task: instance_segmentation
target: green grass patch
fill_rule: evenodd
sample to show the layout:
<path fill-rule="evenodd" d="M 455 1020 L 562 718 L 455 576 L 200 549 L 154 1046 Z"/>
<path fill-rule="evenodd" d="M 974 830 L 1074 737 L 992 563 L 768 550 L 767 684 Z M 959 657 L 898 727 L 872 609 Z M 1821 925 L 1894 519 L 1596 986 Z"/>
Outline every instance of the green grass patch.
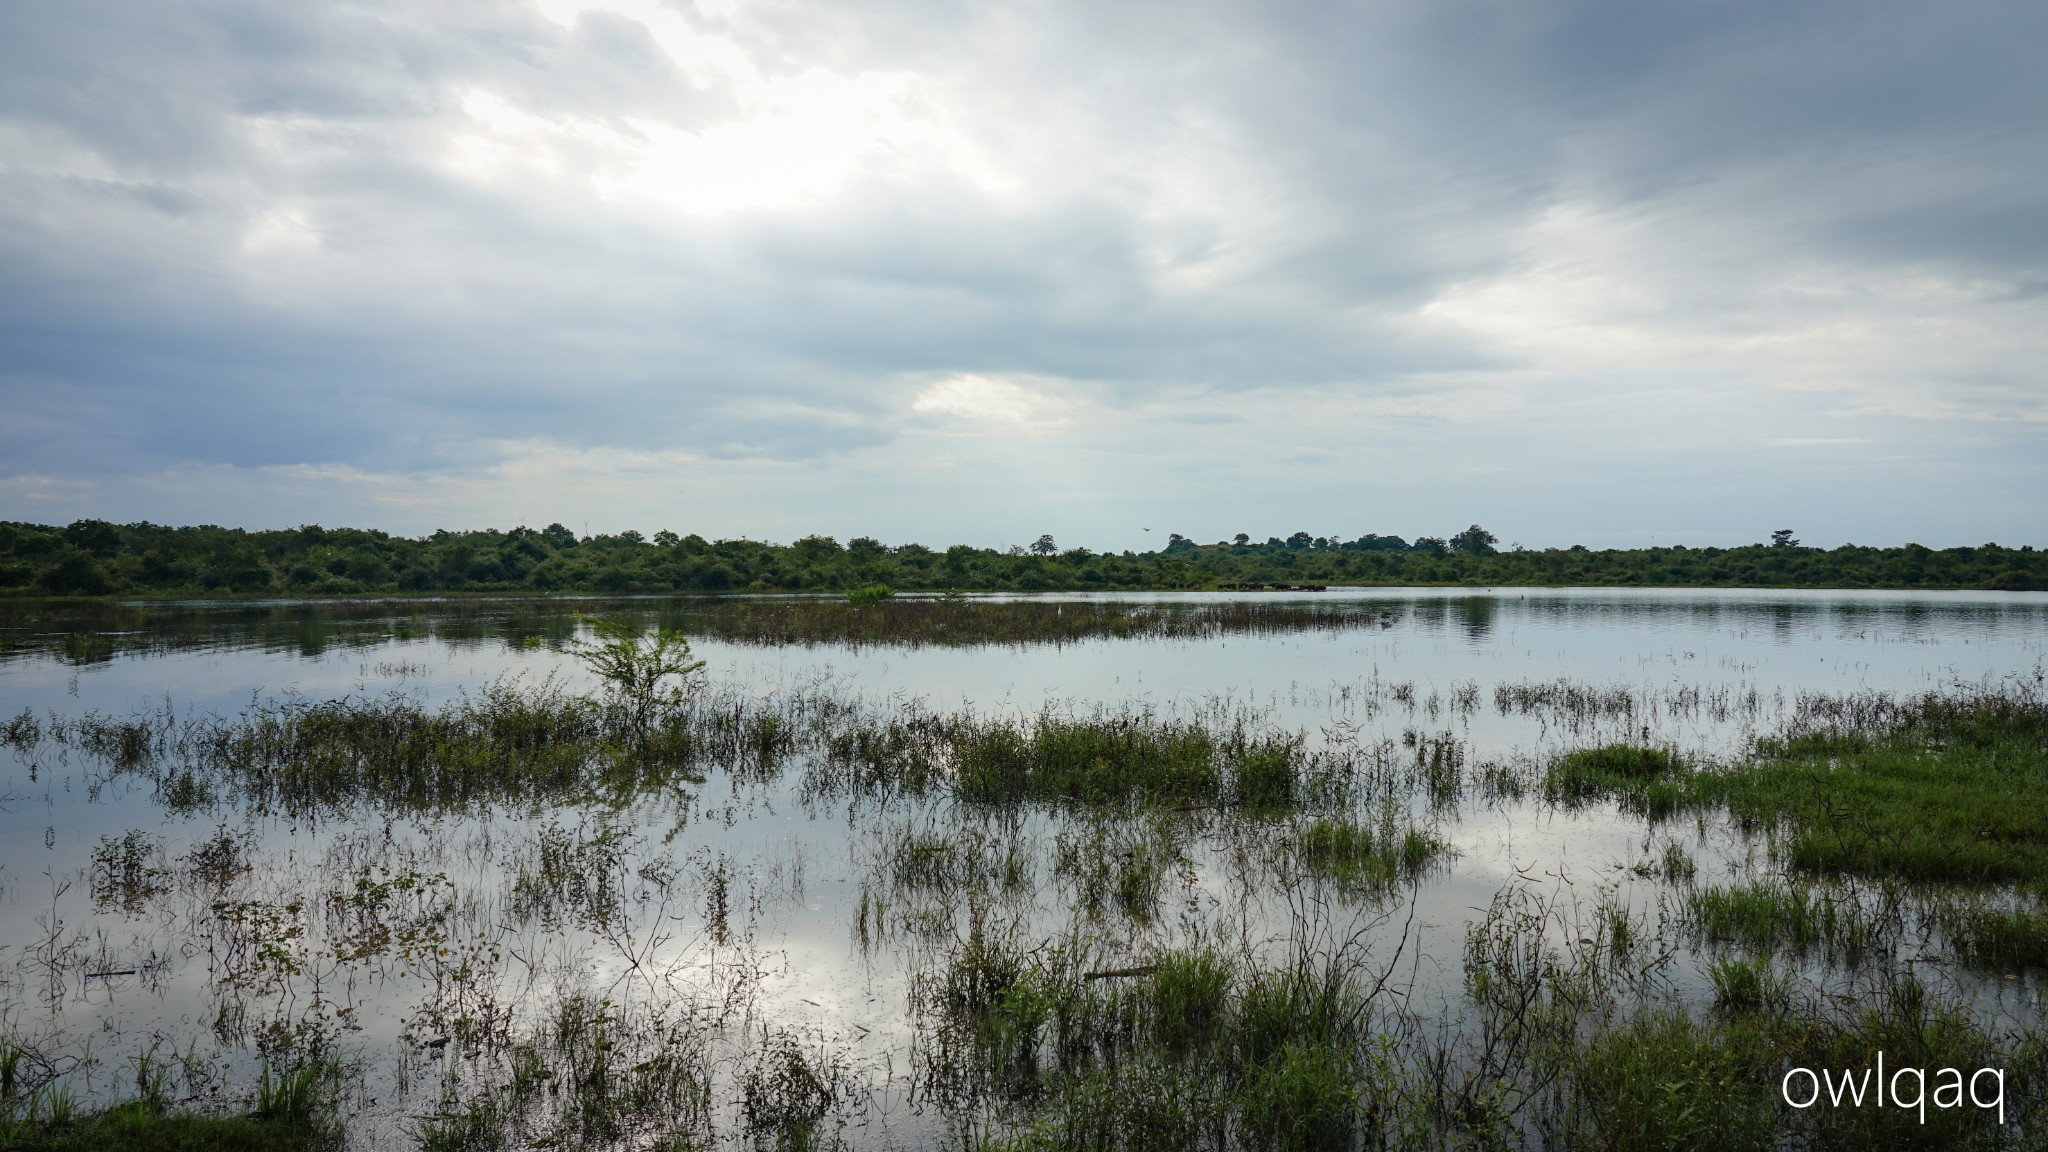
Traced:
<path fill-rule="evenodd" d="M 1789 983 L 1785 976 L 1774 968 L 1767 958 L 1747 957 L 1727 957 L 1710 963 L 1707 972 L 1714 989 L 1714 1004 L 1717 1009 L 1731 1015 L 1782 1010 L 1789 1002 Z"/>
<path fill-rule="evenodd" d="M 1616 744 L 1576 750 L 1562 755 L 1547 768 L 1544 784 L 1546 799 L 1574 807 L 1610 797 L 1619 797 L 1624 808 L 1657 817 L 1674 810 L 1681 794 L 1675 781 L 1684 768 L 1670 750 L 1626 744 Z"/>
<path fill-rule="evenodd" d="M 233 1115 L 174 1110 L 167 1101 L 164 1068 L 144 1056 L 135 1061 L 143 1097 L 90 1113 L 81 1110 L 68 1087 L 48 1082 L 28 1092 L 20 1081 L 24 1051 L 8 1044 L 0 1052 L 0 1149 L 40 1152 L 320 1152 L 341 1147 L 345 1139 L 332 1110 L 341 1067 L 329 1060 L 311 1059 L 276 1074 L 266 1065 L 250 1113 Z"/>
<path fill-rule="evenodd" d="M 1870 954 L 1877 945 L 1878 925 L 1852 898 L 1823 888 L 1767 879 L 1731 885 L 1694 888 L 1685 895 L 1685 920 L 1698 937 L 1709 944 L 1731 945 L 1763 953 L 1782 951 L 1801 955 L 1818 948 L 1831 958 L 1853 963 Z"/>
<path fill-rule="evenodd" d="M 2010 684 L 1999 690 L 1926 695 L 1901 702 L 1878 696 L 1829 702 L 1785 734 L 1759 742 L 1752 755 L 1732 766 L 1688 769 L 1660 750 L 1618 745 L 1572 752 L 1550 765 L 1545 792 L 1555 801 L 1573 805 L 1613 797 L 1626 809 L 1658 817 L 1680 809 L 1724 809 L 1748 825 L 1782 832 L 1779 852 L 1796 871 L 1936 883 L 2007 884 L 2048 892 L 2048 703 L 2032 684 Z"/>
<path fill-rule="evenodd" d="M 1446 842 L 1429 831 L 1397 821 L 1393 810 L 1386 810 L 1377 821 L 1370 822 L 1341 817 L 1319 817 L 1304 824 L 1295 836 L 1295 849 L 1304 868 L 1314 876 L 1351 888 L 1382 890 L 1424 875 L 1451 851 Z"/>
<path fill-rule="evenodd" d="M 1961 698 L 1926 696 L 1866 723 L 1843 724 L 1763 742 L 1752 761 L 1731 771 L 1702 774 L 1689 781 L 1689 802 L 1723 804 L 1740 819 L 1786 828 L 1790 835 L 1783 849 L 1788 862 L 1803 871 L 1889 877 L 1921 882 L 2014 883 L 2038 887 L 2048 882 L 2048 706 L 2031 692 Z"/>
<path fill-rule="evenodd" d="M 963 1101 L 997 1101 L 1005 1133 L 989 1144 L 1009 1148 L 1179 1148 L 1214 1145 L 1290 1149 L 1350 1148 L 1376 1125 L 1388 1070 L 1365 1003 L 1346 978 L 1325 966 L 1261 968 L 1203 947 L 1161 951 L 1144 963 L 1096 969 L 1097 954 L 1076 944 L 1027 952 L 976 931 L 929 987 L 924 1003 L 936 1038 L 928 1051 L 927 1084 L 948 1089 Z"/>
<path fill-rule="evenodd" d="M 962 726 L 952 735 L 956 794 L 972 802 L 1050 801 L 1089 804 L 1212 805 L 1227 804 L 1256 809 L 1282 809 L 1294 801 L 1305 766 L 1299 738 L 1279 735 L 1250 736 L 1240 731 L 1218 733 L 1201 726 L 1163 721 L 1139 714 L 1075 720 L 1047 715 L 1030 724 L 1002 722 Z"/>
<path fill-rule="evenodd" d="M 1772 1148 L 1780 1130 L 1771 1092 L 1777 1081 L 1775 1052 L 1752 1031 L 1702 1025 L 1678 1013 L 1648 1013 L 1592 1039 L 1578 1055 L 1575 1080 L 1588 1127 L 1600 1138 L 1593 1146 L 1619 1150 L 1710 1148 L 1731 1150 Z"/>
<path fill-rule="evenodd" d="M 1954 898 L 1936 903 L 1933 916 L 1953 952 L 1967 965 L 2000 972 L 2048 969 L 2048 908 L 2033 906 L 2004 906 L 1970 898 Z"/>

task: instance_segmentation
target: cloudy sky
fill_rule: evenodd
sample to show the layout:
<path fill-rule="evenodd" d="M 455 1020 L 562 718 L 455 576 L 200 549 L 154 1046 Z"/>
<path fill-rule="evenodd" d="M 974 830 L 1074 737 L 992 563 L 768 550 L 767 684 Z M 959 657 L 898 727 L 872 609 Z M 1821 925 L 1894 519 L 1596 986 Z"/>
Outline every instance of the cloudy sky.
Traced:
<path fill-rule="evenodd" d="M 1445 533 L 1475 521 L 1527 545 L 1752 542 L 1788 525 L 1810 544 L 2048 542 L 2048 4 L 1427 0 L 1354 4 L 671 0 L 64 0 L 6 0 L 0 17 L 0 519 L 367 525 L 402 532 L 523 523 L 786 539 L 809 532 L 1002 545 L 1053 532 L 1063 545 L 1143 549 L 1165 535 Z"/>

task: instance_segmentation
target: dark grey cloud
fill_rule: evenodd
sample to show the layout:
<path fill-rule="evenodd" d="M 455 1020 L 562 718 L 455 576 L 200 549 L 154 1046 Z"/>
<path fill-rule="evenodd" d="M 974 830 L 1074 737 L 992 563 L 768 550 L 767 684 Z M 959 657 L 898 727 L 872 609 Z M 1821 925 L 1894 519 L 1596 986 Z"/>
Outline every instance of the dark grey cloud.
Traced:
<path fill-rule="evenodd" d="M 268 522 L 296 520 L 280 475 L 447 494 L 448 507 L 493 517 L 492 477 L 603 473 L 607 452 L 641 470 L 561 497 L 584 503 L 716 485 L 743 465 L 786 479 L 734 488 L 732 531 L 800 516 L 821 484 L 920 509 L 931 524 L 980 522 L 952 468 L 984 468 L 1004 494 L 1058 471 L 1124 493 L 1091 513 L 1108 528 L 1130 503 L 1214 508 L 1183 462 L 1229 453 L 1245 516 L 1314 482 L 1336 509 L 1397 497 L 1529 517 L 1532 539 L 1600 519 L 1554 509 L 1584 486 L 1643 488 L 1621 443 L 1657 442 L 1686 523 L 1710 522 L 1717 477 L 1736 464 L 1761 478 L 1719 490 L 1742 516 L 1808 492 L 1818 513 L 1926 536 L 1939 513 L 1883 500 L 1927 485 L 1915 455 L 1957 488 L 2044 478 L 2048 97 L 2033 48 L 2048 39 L 2048 9 L 2025 3 L 1140 5 L 359 3 L 310 6 L 100 0 L 0 12 L 0 404 L 0 515 L 146 514 L 208 519 L 207 500 Z M 1444 467 L 1444 445 L 1481 446 L 1495 465 L 1421 495 L 1412 470 Z M 170 505 L 133 499 L 173 472 L 187 479 Z M 1997 513 L 2038 535 L 2048 514 L 2020 503 Z M 1821 459 L 1775 443 L 1862 445 Z M 387 505 L 331 496 L 376 521 Z"/>

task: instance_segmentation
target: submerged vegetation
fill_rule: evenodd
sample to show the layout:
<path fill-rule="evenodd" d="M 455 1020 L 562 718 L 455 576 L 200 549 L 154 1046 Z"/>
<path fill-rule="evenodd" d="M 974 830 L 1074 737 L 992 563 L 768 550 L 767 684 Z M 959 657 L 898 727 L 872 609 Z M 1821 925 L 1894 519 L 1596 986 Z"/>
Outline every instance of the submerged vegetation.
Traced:
<path fill-rule="evenodd" d="M 424 693 L 257 697 L 239 712 L 15 713 L 0 733 L 33 784 L 162 807 L 163 825 L 92 832 L 77 885 L 94 927 L 66 926 L 57 871 L 39 937 L 0 952 L 0 1149 L 598 1149 L 948 1147 L 991 1149 L 2036 1148 L 2047 1130 L 2048 1038 L 2037 999 L 2048 970 L 2048 705 L 2039 677 L 1906 696 L 1806 694 L 1774 706 L 1737 688 L 1362 680 L 1331 689 L 1327 726 L 1295 729 L 1245 698 L 952 709 L 819 676 L 754 690 L 709 675 L 671 619 L 619 612 L 554 638 L 594 675 L 587 693 L 558 678 L 502 678 L 436 703 Z M 180 959 L 205 992 L 213 1056 L 196 1036 L 148 1036 L 128 1075 L 98 1036 L 78 1046 L 50 1022 L 116 987 L 169 988 Z M 1921 1073 L 1926 1109 L 1792 1106 L 1781 1089 L 1797 1068 L 1849 1076 L 1878 1054 Z M 1616 822 L 1628 847 L 1596 872 L 1490 851 L 1526 827 L 1580 835 Z M 1483 756 L 1471 734 L 1487 714 L 1549 735 L 1538 755 Z M 938 619 L 896 599 L 806 605 L 836 622 Z M 1998 1109 L 1939 1102 L 1937 1075 L 1996 1072 Z M 846 875 L 807 880 L 822 828 L 844 820 Z M 1725 756 L 1658 737 L 1713 723 L 1746 733 Z M 809 914 L 844 940 L 793 939 L 784 916 Z M 1164 616 L 1130 627 L 1222 627 L 1214 617 Z M 1461 866 L 1501 866 L 1475 895 Z M 774 619 L 749 608 L 724 618 L 736 629 Z"/>
<path fill-rule="evenodd" d="M 842 591 L 857 605 L 885 598 L 891 589 L 993 591 L 1167 589 L 1334 584 L 1628 585 L 1688 587 L 2048 589 L 2048 558 L 2030 546 L 1805 548 L 1783 533 L 1770 544 L 1732 547 L 1590 550 L 1582 547 L 1498 550 L 1494 536 L 1475 525 L 1448 538 L 1366 535 L 1350 540 L 1309 534 L 1200 544 L 1175 534 L 1163 549 L 1147 552 L 1058 549 L 1047 535 L 1028 548 L 889 546 L 864 536 L 845 543 L 815 535 L 785 545 L 658 532 L 650 539 L 636 532 L 580 537 L 563 526 L 437 533 L 421 538 L 313 526 L 271 531 L 83 521 L 61 527 L 0 521 L 0 595 L 352 595 L 400 592 L 502 592 L 557 593 Z"/>

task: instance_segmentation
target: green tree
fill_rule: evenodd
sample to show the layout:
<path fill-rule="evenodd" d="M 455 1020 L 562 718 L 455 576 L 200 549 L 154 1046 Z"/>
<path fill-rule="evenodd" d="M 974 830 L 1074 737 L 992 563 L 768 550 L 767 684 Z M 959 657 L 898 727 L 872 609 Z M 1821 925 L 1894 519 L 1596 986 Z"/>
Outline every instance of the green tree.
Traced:
<path fill-rule="evenodd" d="M 633 728 L 644 734 L 659 707 L 685 702 L 694 690 L 693 676 L 707 665 L 692 659 L 689 641 L 680 633 L 661 628 L 645 637 L 635 625 L 601 618 L 589 620 L 595 639 L 577 641 L 570 651 L 601 679 L 613 700 L 624 712 Z"/>
<path fill-rule="evenodd" d="M 1451 549 L 1463 555 L 1493 555 L 1499 538 L 1476 523 L 1451 538 L 1449 544 Z"/>

